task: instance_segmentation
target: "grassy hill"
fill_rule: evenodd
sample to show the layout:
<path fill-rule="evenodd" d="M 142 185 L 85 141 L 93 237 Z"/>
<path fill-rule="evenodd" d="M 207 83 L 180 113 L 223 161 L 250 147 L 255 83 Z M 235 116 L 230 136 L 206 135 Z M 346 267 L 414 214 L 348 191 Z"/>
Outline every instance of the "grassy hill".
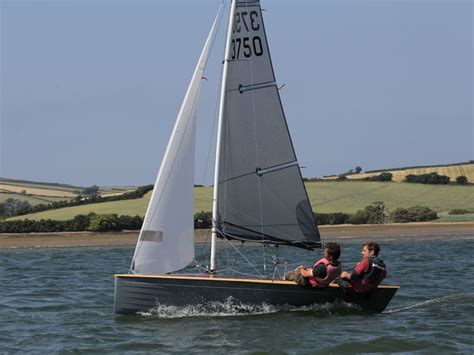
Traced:
<path fill-rule="evenodd" d="M 16 180 L 4 178 L 0 178 L 0 203 L 4 202 L 6 199 L 11 198 L 23 201 L 28 201 L 31 205 L 44 204 L 48 204 L 52 202 L 67 200 L 71 200 L 75 198 L 80 194 L 84 187 L 55 183 L 36 182 L 21 180 Z M 124 192 L 135 189 L 132 187 L 102 187 L 98 190 L 100 195 L 105 196 L 124 193 Z"/>
<path fill-rule="evenodd" d="M 407 175 L 411 174 L 418 175 L 436 172 L 440 175 L 444 175 L 449 176 L 452 182 L 455 182 L 456 177 L 465 175 L 469 182 L 474 183 L 474 163 L 460 163 L 458 164 L 454 164 L 439 166 L 408 167 L 401 169 L 391 169 L 361 173 L 359 174 L 351 174 L 346 176 L 348 179 L 357 180 L 377 175 L 383 172 L 393 174 L 392 180 L 396 182 L 400 182 L 404 180 Z M 332 176 L 331 177 L 327 177 L 324 179 L 336 179 L 338 176 Z"/>
<path fill-rule="evenodd" d="M 346 182 L 324 181 L 322 182 L 307 182 L 306 185 L 309 197 L 314 211 L 319 213 L 336 212 L 354 213 L 375 201 L 383 201 L 389 211 L 399 207 L 410 207 L 418 205 L 427 206 L 446 216 L 448 211 L 454 208 L 474 209 L 474 186 L 440 185 L 405 184 L 378 182 L 344 181 Z M 142 199 L 118 201 L 72 207 L 15 217 L 10 219 L 50 219 L 63 220 L 72 218 L 78 214 L 86 214 L 90 212 L 94 212 L 99 214 L 112 213 L 144 216 L 148 202 L 151 196 L 149 191 Z M 208 187 L 195 188 L 195 212 L 212 210 L 212 188 Z M 455 218 L 467 218 L 472 221 L 469 216 Z"/>
<path fill-rule="evenodd" d="M 428 206 L 438 212 L 448 211 L 454 208 L 459 208 L 474 209 L 474 186 L 438 185 L 408 184 L 407 183 L 401 184 L 386 182 L 374 182 L 348 181 L 346 182 L 311 182 L 306 184 L 309 197 L 315 212 L 335 212 L 339 211 L 343 212 L 352 213 L 370 204 L 375 201 L 383 201 L 389 211 L 399 207 L 410 207 L 418 205 Z"/>
<path fill-rule="evenodd" d="M 28 201 L 31 205 L 46 204 L 53 202 L 72 199 L 77 196 L 82 188 L 68 185 L 41 183 L 0 178 L 0 203 L 4 202 L 7 198 L 12 198 L 24 201 Z"/>

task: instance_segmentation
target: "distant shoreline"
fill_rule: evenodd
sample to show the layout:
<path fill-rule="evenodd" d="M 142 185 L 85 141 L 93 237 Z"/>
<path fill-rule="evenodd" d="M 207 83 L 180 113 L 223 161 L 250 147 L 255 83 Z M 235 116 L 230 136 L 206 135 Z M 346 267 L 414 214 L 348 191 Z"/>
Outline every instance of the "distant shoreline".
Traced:
<path fill-rule="evenodd" d="M 325 225 L 319 227 L 321 237 L 324 242 L 334 239 L 382 238 L 389 237 L 403 238 L 412 237 L 469 236 L 474 236 L 474 222 L 453 222 L 451 223 L 416 223 L 373 225 Z M 0 234 L 0 249 L 62 247 L 107 246 L 132 246 L 136 244 L 138 237 L 138 231 L 125 231 L 121 232 L 108 232 L 102 233 L 80 232 L 44 233 L 6 234 Z M 195 230 L 195 241 L 205 241 L 210 234 L 210 230 Z"/>

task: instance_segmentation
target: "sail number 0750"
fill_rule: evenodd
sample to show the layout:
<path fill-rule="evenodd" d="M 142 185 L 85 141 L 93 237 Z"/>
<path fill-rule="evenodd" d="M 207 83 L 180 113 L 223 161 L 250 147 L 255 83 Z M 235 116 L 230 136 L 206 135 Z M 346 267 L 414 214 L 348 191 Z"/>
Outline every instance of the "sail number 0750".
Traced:
<path fill-rule="evenodd" d="M 253 56 L 261 56 L 263 52 L 262 42 L 260 36 L 254 36 L 252 37 L 249 36 L 245 37 L 234 37 L 231 42 L 232 50 L 231 58 L 234 60 L 242 57 L 249 58 Z M 241 11 L 235 13 L 235 18 L 233 32 L 241 35 L 245 32 L 249 33 L 260 30 L 259 15 L 258 11 Z"/>
<path fill-rule="evenodd" d="M 251 38 L 250 37 L 236 38 L 232 39 L 231 46 L 232 44 L 232 52 L 231 57 L 233 60 L 241 58 L 242 54 L 245 58 L 249 58 L 253 55 L 260 56 L 263 54 L 262 42 L 259 36 L 255 36 Z"/>

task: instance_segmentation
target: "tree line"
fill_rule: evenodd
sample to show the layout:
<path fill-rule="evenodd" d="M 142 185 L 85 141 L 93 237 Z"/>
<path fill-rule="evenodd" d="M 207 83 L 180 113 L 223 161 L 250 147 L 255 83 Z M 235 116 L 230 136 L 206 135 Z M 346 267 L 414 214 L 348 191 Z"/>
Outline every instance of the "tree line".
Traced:
<path fill-rule="evenodd" d="M 414 175 L 416 174 L 410 174 L 405 177 L 405 182 L 411 183 L 432 184 L 439 184 L 446 185 L 450 183 L 450 177 L 445 175 L 441 175 L 436 172 L 424 174 Z M 466 185 L 469 183 L 466 176 L 458 176 L 455 180 L 457 185 Z"/>
<path fill-rule="evenodd" d="M 110 214 L 102 214 L 90 213 L 86 215 L 77 215 L 72 219 L 63 221 L 47 219 L 37 220 L 28 220 L 30 219 L 0 222 L 0 233 L 68 232 L 82 231 L 101 232 L 131 230 L 140 230 L 143 223 L 143 218 L 137 215 L 133 216 Z M 318 225 L 357 224 L 382 224 L 388 222 L 394 222 L 399 223 L 428 221 L 437 219 L 437 213 L 429 208 L 423 206 L 419 206 L 408 208 L 398 208 L 388 214 L 385 212 L 385 206 L 383 202 L 378 201 L 353 214 L 349 214 L 340 212 L 330 213 L 315 213 L 315 220 Z M 194 229 L 207 229 L 212 227 L 212 213 L 202 211 L 194 215 Z"/>
<path fill-rule="evenodd" d="M 452 183 L 450 177 L 445 175 L 441 175 L 436 172 L 430 172 L 432 173 L 420 174 L 407 174 L 403 182 L 409 183 L 432 184 L 444 185 Z M 347 176 L 351 174 L 344 173 L 339 175 L 336 179 L 330 181 L 373 181 L 388 182 L 393 181 L 393 174 L 388 172 L 382 172 L 380 174 L 358 179 L 348 179 Z M 455 178 L 455 184 L 460 185 L 470 185 L 470 184 L 466 176 L 462 175 Z M 305 178 L 304 181 L 314 182 L 315 181 L 329 181 L 324 179 L 314 178 Z"/>

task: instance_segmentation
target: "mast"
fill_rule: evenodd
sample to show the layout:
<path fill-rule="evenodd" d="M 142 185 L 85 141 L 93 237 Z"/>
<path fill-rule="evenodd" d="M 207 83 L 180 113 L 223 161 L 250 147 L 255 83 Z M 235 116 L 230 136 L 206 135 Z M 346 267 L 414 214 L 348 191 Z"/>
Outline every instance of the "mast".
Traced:
<path fill-rule="evenodd" d="M 222 124 L 224 116 L 225 104 L 225 97 L 228 67 L 228 64 L 230 56 L 230 45 L 232 33 L 233 21 L 236 4 L 236 0 L 231 0 L 231 4 L 229 14 L 228 28 L 225 48 L 223 72 L 221 86 L 220 101 L 217 134 L 216 153 L 214 179 L 213 200 L 212 227 L 210 269 L 211 273 L 214 273 L 216 269 L 216 258 L 217 220 L 218 216 L 217 209 L 219 178 L 220 145 L 222 133 Z"/>

